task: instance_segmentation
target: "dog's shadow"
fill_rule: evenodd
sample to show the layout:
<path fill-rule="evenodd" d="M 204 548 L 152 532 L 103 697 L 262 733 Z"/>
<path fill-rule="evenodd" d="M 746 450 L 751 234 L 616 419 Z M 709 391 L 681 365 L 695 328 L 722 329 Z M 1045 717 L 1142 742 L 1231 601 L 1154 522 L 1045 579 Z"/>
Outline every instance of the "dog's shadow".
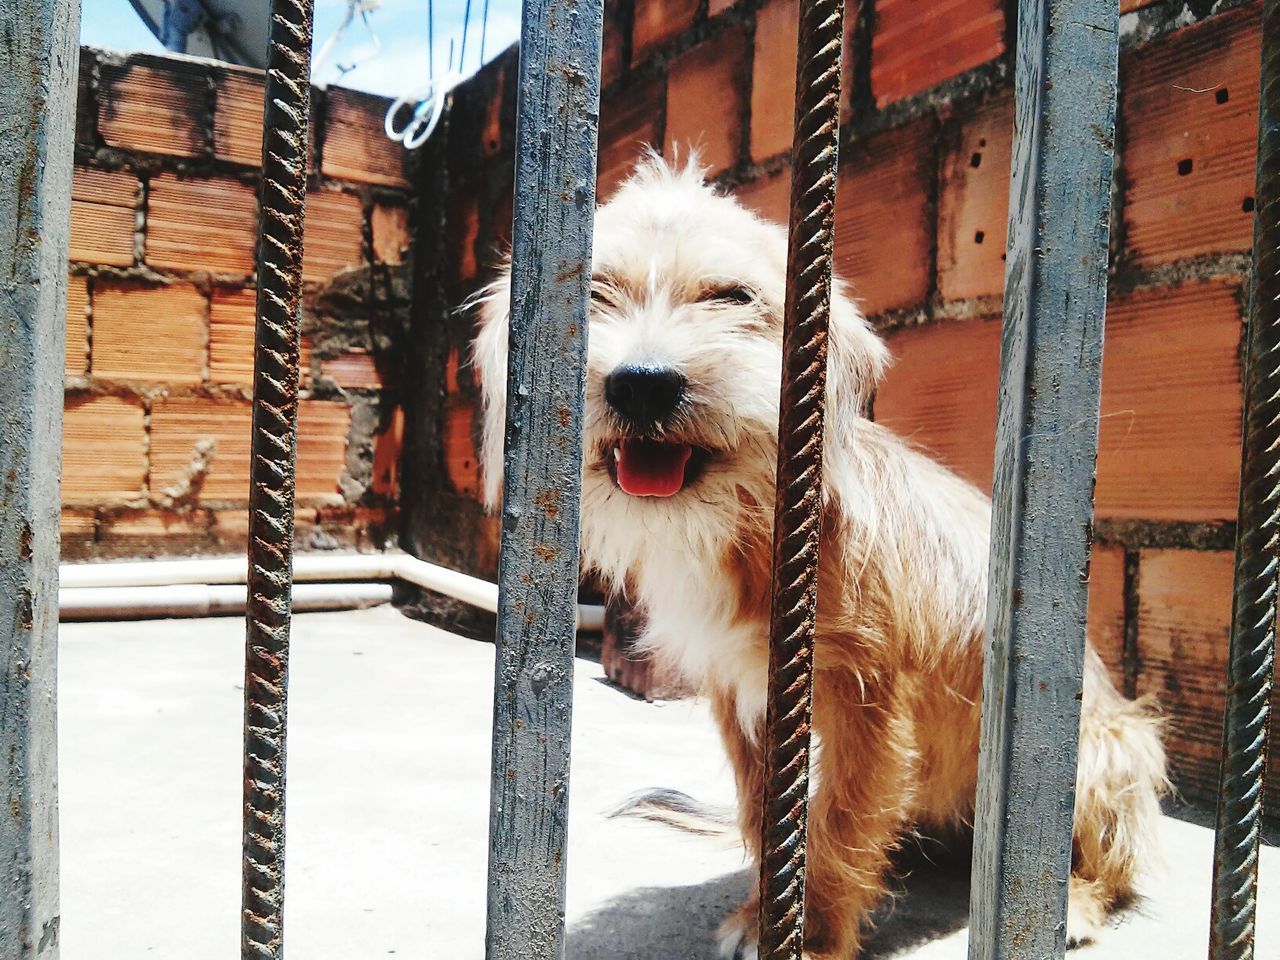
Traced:
<path fill-rule="evenodd" d="M 572 925 L 567 932 L 567 956 L 572 960 L 718 960 L 715 933 L 720 921 L 745 898 L 755 876 L 745 869 L 695 886 L 636 889 L 614 899 Z M 891 896 L 881 905 L 864 940 L 861 960 L 888 960 L 913 947 L 951 934 L 967 926 L 969 898 L 969 859 L 954 852 L 913 847 L 898 856 Z M 964 944 L 958 944 L 957 958 L 964 955 Z"/>

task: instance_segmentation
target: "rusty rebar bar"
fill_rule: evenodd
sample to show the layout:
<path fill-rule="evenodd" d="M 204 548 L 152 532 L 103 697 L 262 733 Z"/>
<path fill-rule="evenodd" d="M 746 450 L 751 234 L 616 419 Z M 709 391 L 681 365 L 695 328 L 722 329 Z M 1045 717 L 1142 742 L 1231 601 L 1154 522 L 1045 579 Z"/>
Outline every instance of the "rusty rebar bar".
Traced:
<path fill-rule="evenodd" d="M 249 504 L 248 585 L 245 673 L 242 916 L 242 958 L 280 958 L 283 954 L 286 730 L 299 363 L 299 302 L 301 297 L 313 10 L 313 0 L 272 0 L 264 100 L 264 138 L 257 271 L 258 284 Z"/>
<path fill-rule="evenodd" d="M 806 834 L 812 694 L 813 644 L 817 599 L 827 335 L 831 296 L 844 0 L 802 0 L 800 11 L 788 260 L 780 408 L 770 631 L 769 692 L 766 720 L 765 768 L 759 885 L 759 957 L 763 960 L 799 960 L 803 949 Z"/>
<path fill-rule="evenodd" d="M 1216 819 L 1210 948 L 1211 960 L 1250 960 L 1254 955 L 1258 861 L 1270 708 L 1274 674 L 1277 576 L 1280 571 L 1280 259 L 1280 0 L 1266 0 L 1263 8 L 1261 87 L 1255 211 L 1254 257 L 1245 348 L 1242 457 L 1232 620 L 1228 659 L 1220 785 Z"/>

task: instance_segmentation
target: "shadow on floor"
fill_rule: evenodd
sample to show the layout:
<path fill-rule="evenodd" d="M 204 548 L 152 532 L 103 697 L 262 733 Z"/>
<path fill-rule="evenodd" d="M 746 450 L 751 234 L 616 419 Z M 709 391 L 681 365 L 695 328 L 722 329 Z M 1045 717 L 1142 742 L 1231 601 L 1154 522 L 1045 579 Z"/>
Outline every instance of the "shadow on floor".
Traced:
<path fill-rule="evenodd" d="M 926 838 L 917 844 L 910 843 L 895 858 L 895 880 L 889 885 L 893 895 L 886 898 L 875 912 L 870 929 L 864 941 L 862 960 L 893 957 L 913 947 L 941 938 L 965 927 L 968 923 L 971 853 L 967 840 L 949 840 L 947 846 Z"/>
<path fill-rule="evenodd" d="M 607 903 L 572 926 L 567 933 L 567 955 L 574 960 L 716 960 L 715 931 L 721 920 L 744 899 L 755 878 L 745 869 L 695 886 L 636 889 Z M 900 857 L 899 878 L 892 886 L 897 895 L 887 898 L 875 915 L 874 926 L 864 943 L 863 960 L 892 957 L 911 947 L 952 933 L 968 924 L 969 866 L 968 856 L 948 853 L 928 858 L 917 849 Z"/>
<path fill-rule="evenodd" d="M 695 886 L 636 889 L 614 899 L 574 924 L 567 932 L 567 957 L 580 960 L 716 960 L 715 931 L 721 920 L 744 899 L 754 878 L 744 869 Z"/>

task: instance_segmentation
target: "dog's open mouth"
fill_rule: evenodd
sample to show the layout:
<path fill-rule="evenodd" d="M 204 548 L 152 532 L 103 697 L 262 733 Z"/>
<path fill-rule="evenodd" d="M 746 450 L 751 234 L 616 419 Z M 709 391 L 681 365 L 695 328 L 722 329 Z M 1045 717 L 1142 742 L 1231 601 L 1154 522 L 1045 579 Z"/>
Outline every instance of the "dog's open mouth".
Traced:
<path fill-rule="evenodd" d="M 705 465 L 708 453 L 705 449 L 687 444 L 633 437 L 618 440 L 613 446 L 609 464 L 611 475 L 620 489 L 632 496 L 655 497 L 671 497 L 696 480 Z"/>

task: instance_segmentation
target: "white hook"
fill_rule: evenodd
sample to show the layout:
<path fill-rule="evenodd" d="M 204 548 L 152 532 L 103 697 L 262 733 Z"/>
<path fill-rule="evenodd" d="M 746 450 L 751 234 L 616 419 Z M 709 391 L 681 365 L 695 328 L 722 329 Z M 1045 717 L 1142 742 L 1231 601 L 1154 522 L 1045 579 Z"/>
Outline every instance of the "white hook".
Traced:
<path fill-rule="evenodd" d="M 391 139 L 402 143 L 406 149 L 413 150 L 420 146 L 430 137 L 438 123 L 449 93 L 463 81 L 462 75 L 451 70 L 441 79 L 428 81 L 427 85 L 414 93 L 397 98 L 388 109 L 384 123 L 385 134 Z M 397 130 L 395 123 L 397 114 L 410 103 L 414 104 L 411 116 L 402 129 Z"/>

